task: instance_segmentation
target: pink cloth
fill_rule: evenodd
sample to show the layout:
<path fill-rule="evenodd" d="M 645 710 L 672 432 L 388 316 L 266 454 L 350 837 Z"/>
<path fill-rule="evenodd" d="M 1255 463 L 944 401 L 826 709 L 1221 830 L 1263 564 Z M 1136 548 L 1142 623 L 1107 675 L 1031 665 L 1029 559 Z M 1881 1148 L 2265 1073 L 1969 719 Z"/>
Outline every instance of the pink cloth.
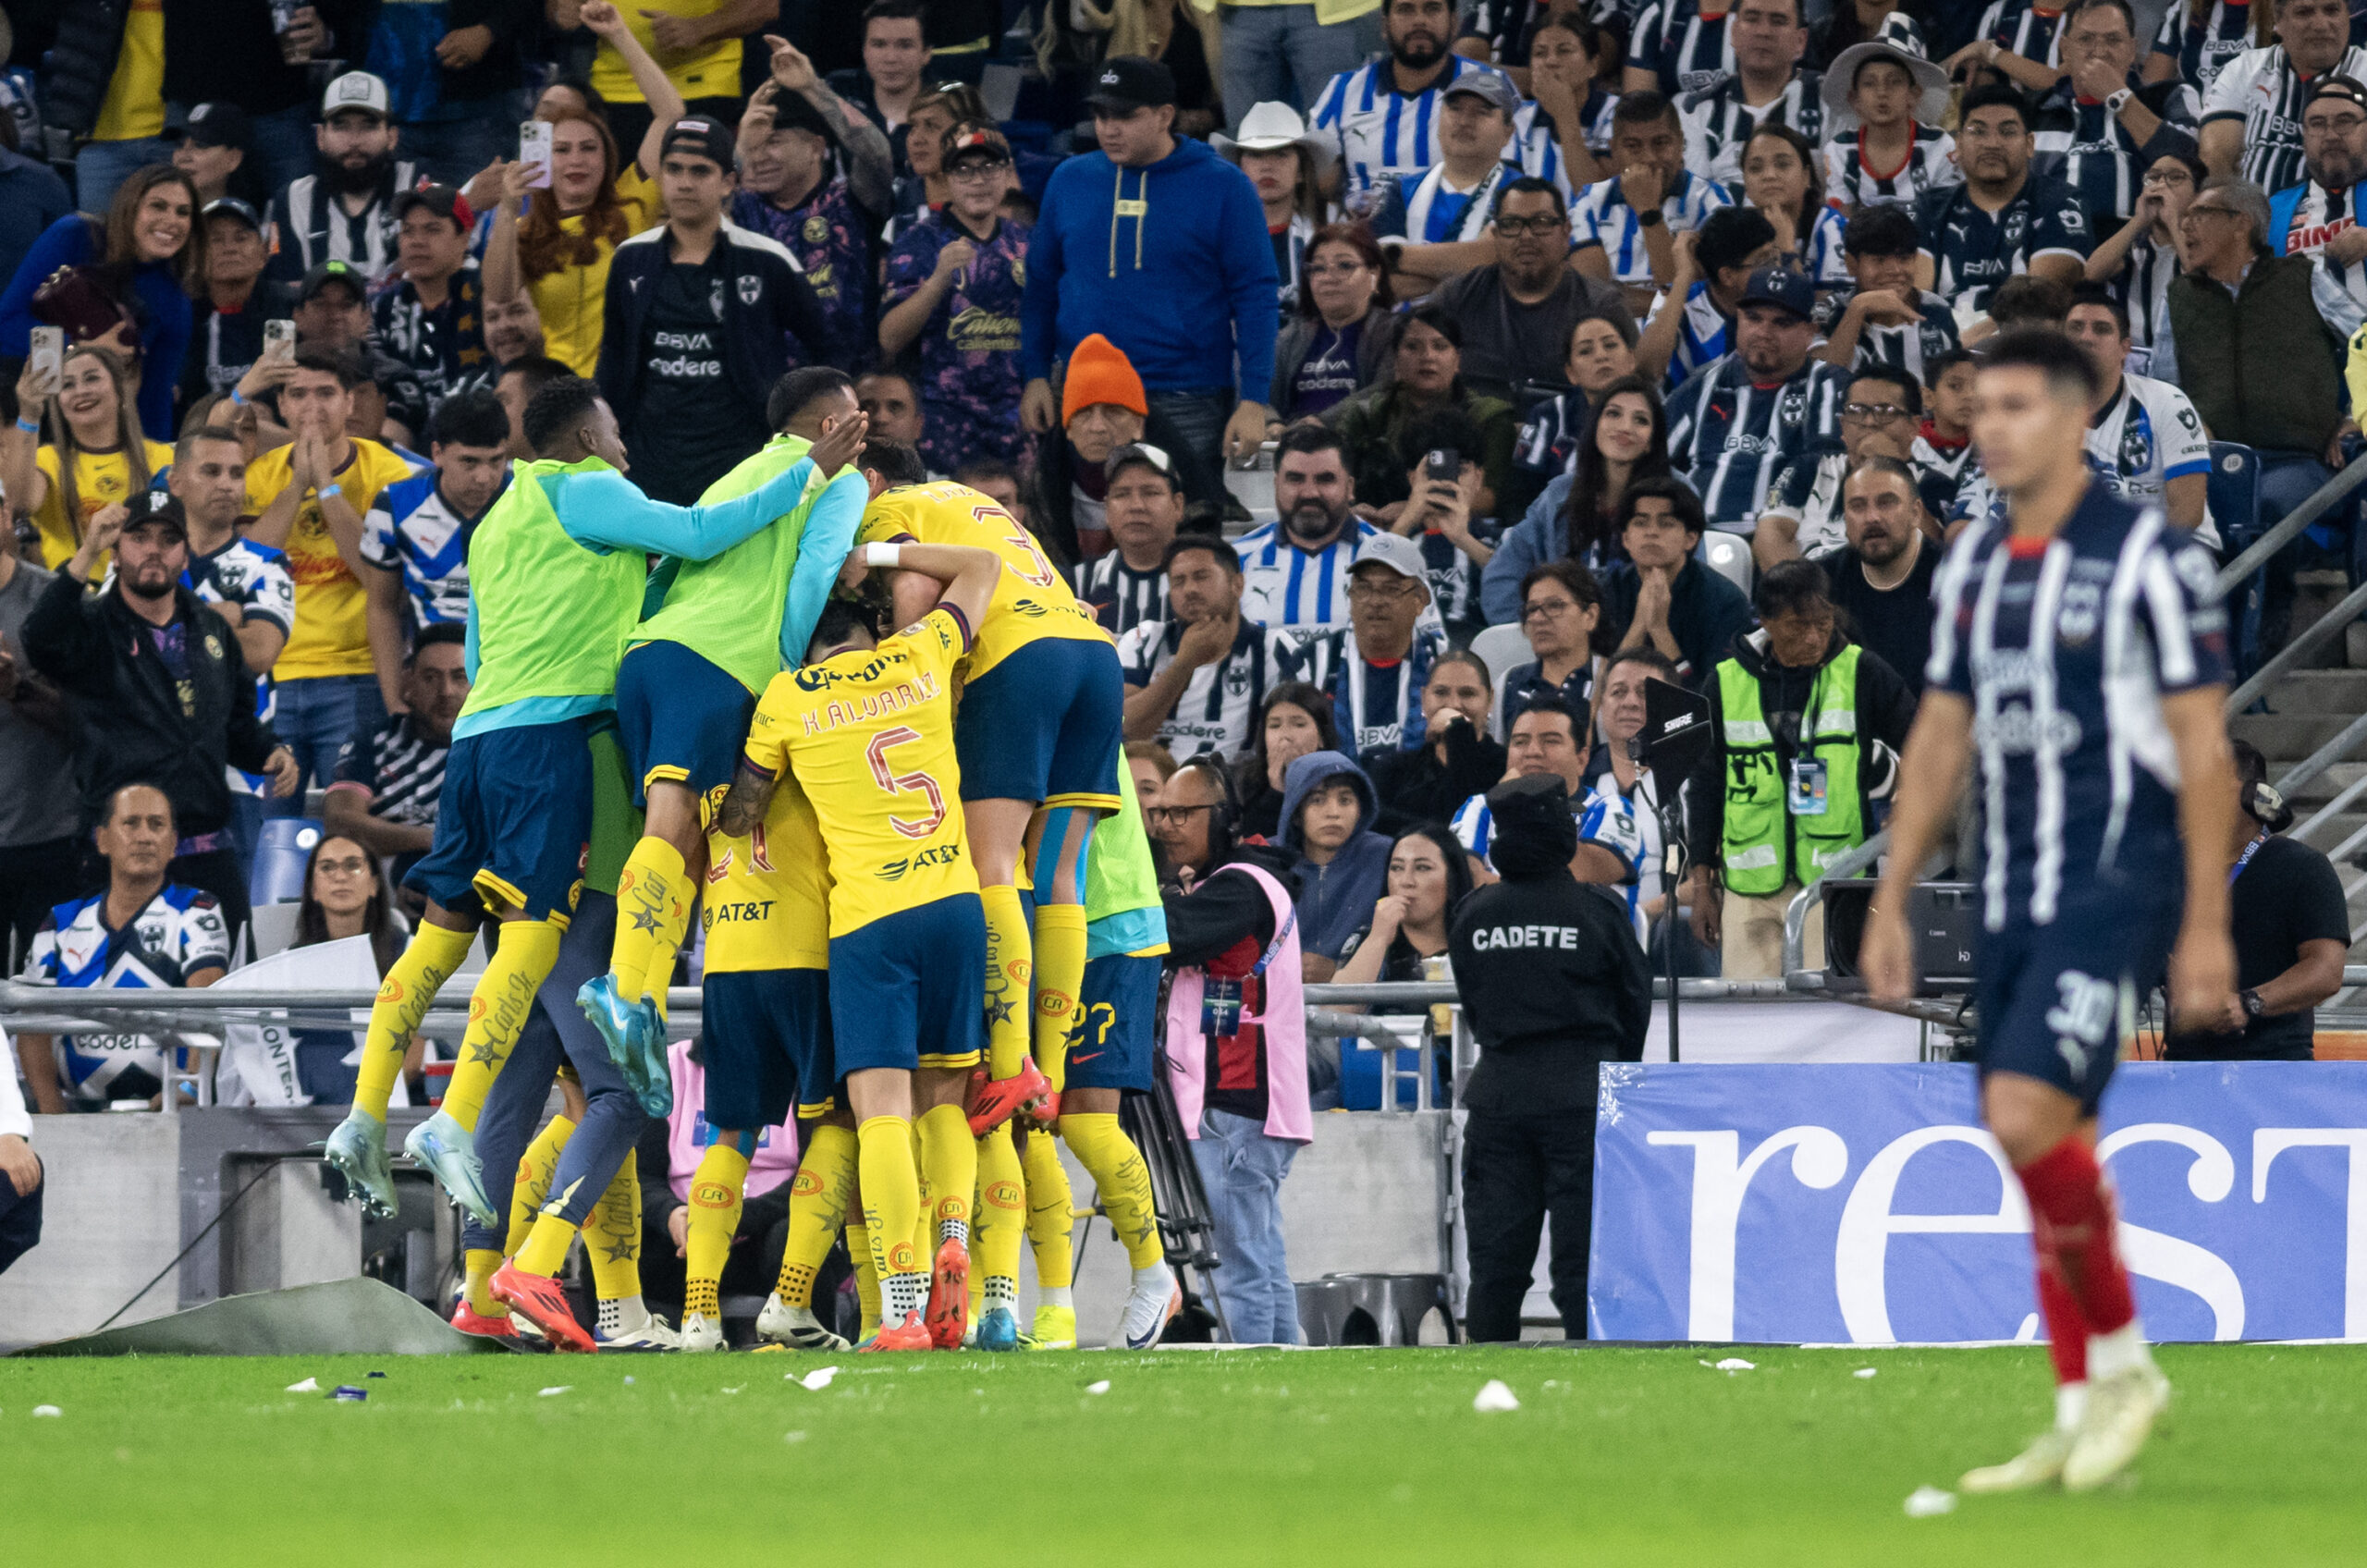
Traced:
<path fill-rule="evenodd" d="M 1269 1109 L 1264 1129 L 1268 1136 L 1301 1143 L 1313 1141 L 1306 1068 L 1302 964 L 1293 901 L 1278 879 L 1254 864 L 1238 863 L 1221 867 L 1215 874 L 1244 872 L 1260 883 L 1273 910 L 1278 937 L 1267 953 L 1262 972 L 1264 1011 L 1243 1016 L 1263 1027 Z M 1180 969 L 1171 986 L 1165 1039 L 1171 1084 L 1187 1137 L 1198 1140 L 1205 1096 L 1207 1039 L 1200 1027 L 1205 974 L 1198 966 Z"/>
<path fill-rule="evenodd" d="M 704 1071 L 690 1059 L 690 1042 L 682 1041 L 669 1047 L 668 1057 L 674 1108 L 668 1119 L 668 1182 L 679 1200 L 688 1203 L 691 1180 L 712 1137 L 704 1118 Z M 759 1197 L 793 1178 L 801 1157 L 793 1120 L 761 1131 L 743 1189 L 744 1197 Z"/>

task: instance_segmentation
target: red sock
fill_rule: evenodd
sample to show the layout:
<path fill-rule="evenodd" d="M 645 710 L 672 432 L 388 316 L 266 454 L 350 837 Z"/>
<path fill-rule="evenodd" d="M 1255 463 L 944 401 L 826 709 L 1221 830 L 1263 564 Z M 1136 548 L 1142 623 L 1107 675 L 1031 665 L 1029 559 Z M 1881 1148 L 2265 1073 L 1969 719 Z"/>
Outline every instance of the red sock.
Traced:
<path fill-rule="evenodd" d="M 2116 1253 L 2115 1211 L 2092 1149 L 2074 1135 L 2018 1171 L 2032 1212 L 2034 1227 L 2044 1226 L 2065 1290 L 2080 1312 L 2091 1334 L 2112 1333 L 2134 1320 L 2135 1309 L 2128 1274 Z"/>
<path fill-rule="evenodd" d="M 2042 1316 L 2048 1332 L 2050 1357 L 2058 1386 L 2085 1382 L 2087 1376 L 2088 1322 L 2048 1248 L 2042 1247 L 2037 1273 L 2037 1292 Z"/>

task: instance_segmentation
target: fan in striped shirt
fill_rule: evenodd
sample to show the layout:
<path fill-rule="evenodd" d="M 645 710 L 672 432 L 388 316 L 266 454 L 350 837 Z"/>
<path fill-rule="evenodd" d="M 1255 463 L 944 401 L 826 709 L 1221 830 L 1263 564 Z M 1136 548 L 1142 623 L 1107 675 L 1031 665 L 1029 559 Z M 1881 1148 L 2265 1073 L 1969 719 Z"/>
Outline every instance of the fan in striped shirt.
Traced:
<path fill-rule="evenodd" d="M 1605 52 L 1615 47 L 1615 39 L 1596 25 L 1567 12 L 1551 15 L 1537 26 L 1528 51 L 1531 102 L 1522 104 L 1515 116 L 1513 157 L 1526 174 L 1553 182 L 1567 202 L 1576 190 L 1602 177 L 1600 160 L 1608 153 L 1617 95 L 1602 87 L 1596 66 Z"/>
<path fill-rule="evenodd" d="M 1129 741 L 1159 740 L 1180 761 L 1212 752 L 1230 761 L 1245 754 L 1253 740 L 1253 720 L 1269 689 L 1285 680 L 1304 679 L 1320 628 L 1261 628 L 1243 615 L 1241 562 L 1223 540 L 1208 535 L 1184 535 L 1167 552 L 1171 619 L 1141 622 L 1117 641 L 1124 679 L 1124 732 Z"/>
<path fill-rule="evenodd" d="M 1808 39 L 1797 0 L 1737 0 L 1728 20 L 1734 71 L 1710 86 L 1684 92 L 1677 101 L 1685 127 L 1687 165 L 1697 174 L 1732 186 L 1740 180 L 1743 146 L 1758 124 L 1772 119 L 1795 128 L 1813 144 L 1823 138 L 1824 107 L 1818 73 L 1798 67 Z"/>
<path fill-rule="evenodd" d="M 394 858 L 395 882 L 431 847 L 453 725 L 470 691 L 463 625 L 440 621 L 423 628 L 402 665 L 400 692 L 410 711 L 394 715 L 373 733 L 353 735 L 342 746 L 324 803 L 325 831 L 351 839 L 374 854 Z"/>
<path fill-rule="evenodd" d="M 1637 10 L 1624 70 L 1623 94 L 1655 90 L 1672 100 L 1684 93 L 1710 89 L 1735 70 L 1735 55 L 1729 34 L 1731 0 L 1649 0 Z"/>
<path fill-rule="evenodd" d="M 2271 197 L 2269 236 L 2281 255 L 2306 254 L 2318 259 L 2312 291 L 2321 313 L 2337 335 L 2347 339 L 2367 318 L 2367 228 L 2361 224 L 2361 202 L 2367 201 L 2367 88 L 2337 76 L 2315 83 L 2304 113 L 2306 179 Z"/>
<path fill-rule="evenodd" d="M 1674 276 L 1674 231 L 1698 228 L 1710 211 L 1734 203 L 1724 188 L 1685 168 L 1683 126 L 1674 104 L 1656 92 L 1646 90 L 1623 95 L 1614 112 L 1611 164 L 1622 172 L 1580 191 L 1569 213 L 1577 271 L 1633 286 L 1650 286 Z M 1630 190 L 1644 201 L 1640 210 L 1630 202 Z"/>
<path fill-rule="evenodd" d="M 1758 208 L 1728 207 L 1711 214 L 1690 242 L 1678 246 L 1675 278 L 1657 299 L 1636 349 L 1637 366 L 1648 375 L 1663 373 L 1664 390 L 1674 393 L 1703 367 L 1726 354 L 1732 347 L 1730 326 L 1743 293 L 1757 269 L 1782 264 L 1784 258 L 1772 224 Z"/>
<path fill-rule="evenodd" d="M 2143 169 L 2165 153 L 2193 148 L 2200 106 L 2192 89 L 2180 80 L 2138 85 L 2134 70 L 2139 44 L 2121 0 L 2091 0 L 2073 15 L 2061 38 L 2066 78 L 2035 104 L 2032 118 L 2033 173 L 2071 185 L 2100 232 L 2114 229 L 2135 212 Z"/>
<path fill-rule="evenodd" d="M 1699 494 L 1711 527 L 1747 535 L 1753 532 L 1776 471 L 1805 453 L 1840 448 L 1846 374 L 1808 353 L 1814 336 L 1812 287 L 1805 277 L 1785 269 L 1765 268 L 1753 275 L 1741 300 L 1735 351 L 1703 369 L 1670 400 L 1669 461 Z"/>
<path fill-rule="evenodd" d="M 1441 158 L 1439 118 L 1443 91 L 1471 72 L 1502 75 L 1493 67 L 1449 52 L 1455 26 L 1450 0 L 1386 0 L 1382 29 L 1388 54 L 1356 69 L 1336 75 L 1315 104 L 1313 128 L 1336 139 L 1343 175 L 1343 201 L 1358 216 L 1369 212 L 1383 177 L 1397 175 L 1417 178 Z"/>
<path fill-rule="evenodd" d="M 1928 363 L 1961 345 L 1956 321 L 1946 299 L 1916 287 L 1921 233 L 1910 214 L 1897 206 L 1866 208 L 1847 223 L 1843 239 L 1845 259 L 1857 286 L 1853 294 L 1828 297 L 1820 304 L 1820 324 L 1827 340 L 1821 356 L 1837 367 L 1861 370 L 1876 364 L 1891 364 L 1921 385 Z"/>
<path fill-rule="evenodd" d="M 2170 0 L 2144 69 L 2149 80 L 2184 80 L 2205 98 L 2226 62 L 2250 46 L 2256 12 L 2249 0 Z"/>
<path fill-rule="evenodd" d="M 1973 40 L 1943 63 L 1951 77 L 1979 67 L 2029 93 L 2050 91 L 2060 75 L 2062 36 L 2066 18 L 2080 7 L 2078 4 L 2042 5 L 2040 0 L 1993 0 L 1977 28 Z"/>
<path fill-rule="evenodd" d="M 1184 520 L 1185 497 L 1169 456 L 1158 447 L 1137 443 L 1120 448 L 1109 459 L 1105 509 L 1113 548 L 1075 569 L 1077 594 L 1113 636 L 1121 636 L 1145 621 L 1163 620 L 1168 613 L 1166 556 Z"/>
<path fill-rule="evenodd" d="M 2203 162 L 2214 172 L 2238 172 L 2265 190 L 2276 191 L 2300 182 L 2304 173 L 2301 126 L 2308 92 L 2317 78 L 2331 73 L 2367 82 L 2367 49 L 2351 46 L 2348 0 L 2285 0 L 2276 16 L 2277 45 L 2244 51 L 2225 63 L 2204 101 L 2200 134 Z"/>
<path fill-rule="evenodd" d="M 1846 212 L 1883 203 L 1910 204 L 1926 190 L 1960 181 L 1954 141 L 1936 125 L 1951 109 L 1947 75 L 1925 58 L 1912 24 L 1895 12 L 1878 37 L 1843 49 L 1821 80 L 1828 123 L 1836 132 L 1825 150 L 1827 202 Z"/>

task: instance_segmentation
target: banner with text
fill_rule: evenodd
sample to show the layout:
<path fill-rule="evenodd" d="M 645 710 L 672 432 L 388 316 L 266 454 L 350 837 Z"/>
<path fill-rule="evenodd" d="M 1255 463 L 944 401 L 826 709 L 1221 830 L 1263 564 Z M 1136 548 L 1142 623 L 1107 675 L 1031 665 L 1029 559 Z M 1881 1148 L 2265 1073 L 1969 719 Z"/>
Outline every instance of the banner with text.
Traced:
<path fill-rule="evenodd" d="M 1591 1335 L 1607 1339 L 1883 1343 L 2039 1339 L 2026 1202 L 2002 1152 L 1978 1123 L 1974 1070 L 1967 1064 L 1606 1064 L 1601 1070 L 1588 1308 Z M 2125 1064 L 2105 1098 L 2100 1151 L 2121 1197 L 2123 1243 L 2149 1336 L 2158 1341 L 2367 1338 L 2367 1062 Z"/>

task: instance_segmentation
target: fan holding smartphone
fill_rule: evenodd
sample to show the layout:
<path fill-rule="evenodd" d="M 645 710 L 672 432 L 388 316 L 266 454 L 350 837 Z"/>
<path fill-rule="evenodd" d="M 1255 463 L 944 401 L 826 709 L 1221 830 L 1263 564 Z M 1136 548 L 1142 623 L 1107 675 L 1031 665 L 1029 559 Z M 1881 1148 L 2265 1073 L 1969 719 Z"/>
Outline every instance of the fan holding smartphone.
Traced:
<path fill-rule="evenodd" d="M 0 435 L 0 481 L 20 517 L 31 517 L 40 533 L 43 565 L 55 569 L 73 557 L 96 513 L 149 488 L 155 476 L 171 463 L 171 447 L 144 438 L 125 362 L 112 349 L 91 343 L 66 346 L 62 328 L 37 327 L 18 388 L 18 418 Z"/>

